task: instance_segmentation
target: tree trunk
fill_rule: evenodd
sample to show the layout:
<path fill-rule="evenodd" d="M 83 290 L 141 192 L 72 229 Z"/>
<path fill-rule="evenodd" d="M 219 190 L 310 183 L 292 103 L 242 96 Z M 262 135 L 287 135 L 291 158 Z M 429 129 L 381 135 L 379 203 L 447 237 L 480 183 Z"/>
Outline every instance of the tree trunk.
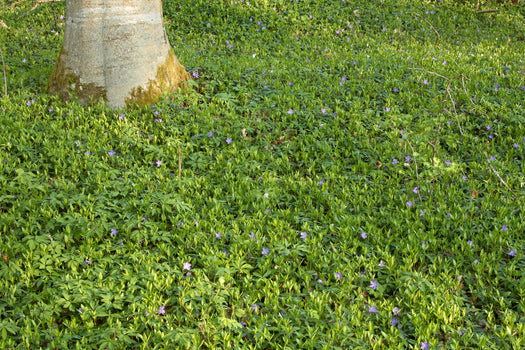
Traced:
<path fill-rule="evenodd" d="M 83 104 L 102 98 L 112 108 L 118 108 L 133 102 L 144 105 L 154 102 L 162 93 L 176 91 L 181 83 L 189 79 L 189 75 L 176 58 L 170 45 L 164 29 L 161 0 L 66 0 L 66 20 L 63 43 L 55 68 L 50 78 L 48 92 L 52 94 L 58 93 L 62 99 L 67 100 L 73 93 Z"/>

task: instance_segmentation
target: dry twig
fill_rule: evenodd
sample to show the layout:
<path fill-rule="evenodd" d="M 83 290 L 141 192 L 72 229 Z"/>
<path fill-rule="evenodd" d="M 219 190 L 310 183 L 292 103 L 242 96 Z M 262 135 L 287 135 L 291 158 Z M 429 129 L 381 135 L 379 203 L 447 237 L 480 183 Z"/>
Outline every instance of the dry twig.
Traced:
<path fill-rule="evenodd" d="M 507 184 L 502 178 L 499 174 L 493 167 L 488 156 L 486 152 L 484 152 L 484 154 L 487 160 L 489 168 L 499 179 L 510 192 L 517 198 L 519 198 L 519 197 Z"/>
<path fill-rule="evenodd" d="M 4 89 L 4 96 L 7 96 L 7 83 L 6 68 L 4 60 L 3 55 L 1 48 L 0 49 L 0 56 L 2 60 L 3 70 Z"/>

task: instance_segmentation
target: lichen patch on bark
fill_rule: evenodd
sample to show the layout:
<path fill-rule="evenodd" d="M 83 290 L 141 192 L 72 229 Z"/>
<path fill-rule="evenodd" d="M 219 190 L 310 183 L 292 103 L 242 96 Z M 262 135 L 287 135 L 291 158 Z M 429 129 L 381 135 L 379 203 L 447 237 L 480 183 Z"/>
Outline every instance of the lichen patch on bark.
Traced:
<path fill-rule="evenodd" d="M 183 88 L 184 83 L 189 79 L 189 75 L 182 64 L 178 60 L 171 49 L 165 62 L 158 66 L 156 76 L 154 80 L 149 80 L 145 87 L 139 86 L 132 89 L 129 96 L 126 100 L 126 104 L 136 103 L 141 106 L 148 105 L 157 101 L 162 94 L 176 92 L 176 89 Z"/>

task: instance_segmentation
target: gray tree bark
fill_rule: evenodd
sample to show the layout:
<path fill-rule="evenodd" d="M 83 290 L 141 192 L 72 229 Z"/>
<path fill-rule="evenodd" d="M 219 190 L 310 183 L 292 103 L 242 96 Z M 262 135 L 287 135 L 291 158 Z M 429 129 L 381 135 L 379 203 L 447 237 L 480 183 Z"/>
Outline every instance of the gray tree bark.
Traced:
<path fill-rule="evenodd" d="M 49 80 L 48 93 L 59 94 L 62 99 L 67 100 L 74 94 L 83 104 L 101 98 L 112 108 L 119 108 L 133 102 L 144 105 L 154 102 L 163 93 L 177 91 L 183 82 L 189 79 L 189 75 L 176 58 L 167 38 L 164 26 L 161 0 L 66 0 L 66 20 L 62 48 L 53 72 Z"/>

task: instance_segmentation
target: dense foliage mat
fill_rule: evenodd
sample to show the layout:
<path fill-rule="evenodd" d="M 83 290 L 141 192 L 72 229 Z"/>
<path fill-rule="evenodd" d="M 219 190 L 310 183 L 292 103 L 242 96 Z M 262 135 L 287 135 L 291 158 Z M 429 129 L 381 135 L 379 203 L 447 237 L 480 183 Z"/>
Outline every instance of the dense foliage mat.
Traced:
<path fill-rule="evenodd" d="M 101 104 L 62 103 L 44 92 L 59 49 L 65 21 L 63 2 L 40 3 L 8 1 L 1 11 L 0 44 L 6 78 L 0 105 L 0 348 L 104 349 L 209 348 L 284 349 L 392 348 L 433 349 L 517 349 L 525 345 L 525 237 L 524 233 L 525 157 L 525 10 L 511 1 L 490 3 L 499 11 L 483 12 L 479 2 L 372 0 L 251 1 L 165 0 L 166 29 L 177 56 L 192 74 L 191 87 L 180 95 L 166 97 L 153 106 L 112 112 Z"/>

